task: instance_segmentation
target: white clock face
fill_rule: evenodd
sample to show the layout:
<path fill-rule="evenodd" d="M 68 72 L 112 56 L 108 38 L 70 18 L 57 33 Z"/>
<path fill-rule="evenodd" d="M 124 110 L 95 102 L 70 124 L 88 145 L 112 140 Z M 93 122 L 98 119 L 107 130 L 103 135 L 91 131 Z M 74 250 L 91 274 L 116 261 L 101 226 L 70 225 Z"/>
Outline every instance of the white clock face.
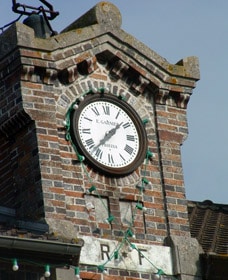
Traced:
<path fill-rule="evenodd" d="M 80 139 L 85 148 L 95 160 L 104 165 L 109 167 L 120 168 L 131 164 L 135 159 L 138 153 L 139 147 L 139 138 L 137 130 L 134 123 L 127 113 L 120 107 L 110 102 L 101 100 L 92 102 L 89 104 L 82 110 L 78 120 L 78 128 Z"/>
<path fill-rule="evenodd" d="M 128 174 L 135 170 L 142 162 L 145 157 L 147 149 L 147 136 L 144 127 L 140 118 L 133 108 L 126 102 L 114 95 L 108 94 L 94 94 L 90 95 L 87 95 L 84 100 L 78 103 L 78 108 L 71 114 L 71 130 L 72 138 L 80 152 L 85 157 L 86 161 L 96 169 L 106 174 L 120 176 Z"/>

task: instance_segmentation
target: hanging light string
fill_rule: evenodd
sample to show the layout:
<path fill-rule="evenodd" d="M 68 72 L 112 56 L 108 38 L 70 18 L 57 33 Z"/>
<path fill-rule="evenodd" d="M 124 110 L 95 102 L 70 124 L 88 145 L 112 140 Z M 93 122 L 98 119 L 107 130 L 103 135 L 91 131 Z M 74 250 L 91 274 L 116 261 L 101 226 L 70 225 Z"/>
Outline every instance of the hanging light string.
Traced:
<path fill-rule="evenodd" d="M 142 177 L 141 184 L 142 184 L 140 188 L 139 189 L 140 195 L 142 195 L 144 189 L 146 184 L 150 184 L 149 183 L 145 177 L 147 169 L 147 166 L 152 155 L 151 153 L 147 152 L 146 157 L 146 161 L 144 166 L 145 166 L 143 170 L 142 171 L 143 179 Z M 145 213 L 147 209 L 146 208 L 142 206 L 142 203 L 139 196 L 135 207 L 133 213 L 131 222 L 130 227 L 131 228 L 133 227 L 135 220 L 136 214 L 137 216 L 137 211 L 138 209 L 144 211 Z"/>
<path fill-rule="evenodd" d="M 101 88 L 97 89 L 93 88 L 83 94 L 72 103 L 67 112 L 65 122 L 64 120 L 64 125 L 66 129 L 66 140 L 70 142 L 82 167 L 91 186 L 86 192 L 90 194 L 94 193 L 98 197 L 108 214 L 107 222 L 112 224 L 112 222 L 116 223 L 116 219 L 110 212 L 108 208 L 105 204 L 94 183 L 84 163 L 84 156 L 79 153 L 76 146 L 73 141 L 70 134 L 71 122 L 70 117 L 73 110 L 77 109 L 78 105 L 83 98 L 88 94 L 96 93 L 98 92 L 102 93 L 106 92 L 106 93 L 110 90 L 106 88 Z M 129 238 L 134 238 L 134 234 L 132 229 L 134 225 L 135 218 L 137 214 L 137 210 L 147 210 L 143 206 L 139 196 L 132 215 L 132 218 L 129 226 L 126 231 L 121 230 L 120 234 L 124 235 L 123 236 L 122 241 L 116 245 L 109 258 L 102 264 L 95 267 L 99 272 L 106 273 L 105 267 L 108 263 L 114 259 L 116 260 L 120 255 L 120 251 L 125 244 L 129 244 L 130 247 L 135 250 L 144 258 L 148 261 L 156 272 L 152 272 L 158 276 L 163 275 L 167 275 L 163 270 L 159 268 L 147 257 L 137 248 L 137 246 L 129 241 Z M 144 168 L 142 171 L 142 177 L 140 186 L 138 186 L 140 195 L 142 195 L 146 185 L 150 183 L 146 178 L 147 164 L 148 166 L 149 161 L 153 156 L 152 152 L 148 150 L 146 154 Z M 75 268 L 75 275 L 77 275 L 77 279 L 79 279 L 79 268 Z M 145 124 L 149 121 L 145 120 L 144 119 L 143 123 Z M 120 99 L 124 99 L 124 97 L 120 95 Z M 171 275 L 172 279 L 177 279 L 172 276 Z"/>
<path fill-rule="evenodd" d="M 20 266 L 23 265 L 29 265 L 35 267 L 43 267 L 44 273 L 44 277 L 46 278 L 50 277 L 51 273 L 50 271 L 51 267 L 55 269 L 58 268 L 66 267 L 68 268 L 71 266 L 68 264 L 64 263 L 60 264 L 62 263 L 55 264 L 53 263 L 50 265 L 46 263 L 42 262 L 35 262 L 31 260 L 27 259 L 19 258 L 6 258 L 0 257 L 0 261 L 6 263 L 12 263 L 12 269 L 15 273 L 20 270 Z"/>
<path fill-rule="evenodd" d="M 78 153 L 77 149 L 75 145 L 72 140 L 70 133 L 70 125 L 71 127 L 70 119 L 71 111 L 78 107 L 79 102 L 84 99 L 84 98 L 87 94 L 98 93 L 96 92 L 104 93 L 108 93 L 110 89 L 106 88 L 102 88 L 96 89 L 97 88 L 93 88 L 82 94 L 79 98 L 77 98 L 75 102 L 73 102 L 68 111 L 66 116 L 67 130 L 67 135 L 66 139 L 70 140 L 71 144 L 72 144 L 77 155 L 81 161 L 82 167 L 85 173 L 88 180 L 92 185 L 93 186 L 89 189 L 89 193 L 90 193 L 94 192 L 95 194 L 100 200 L 104 207 L 108 213 L 108 215 L 107 222 L 111 223 L 112 222 L 116 222 L 114 218 L 109 212 L 109 208 L 105 205 L 103 200 L 101 196 L 94 185 L 93 184 L 93 180 L 88 172 L 86 167 L 83 161 L 84 157 Z M 138 200 L 132 216 L 132 220 L 130 224 L 131 229 L 134 223 L 134 218 L 138 209 L 143 209 L 139 207 L 136 206 L 140 206 L 140 198 L 138 198 Z M 144 176 L 142 180 L 141 179 L 142 188 L 140 188 L 140 194 L 142 194 L 145 184 L 148 184 L 148 181 Z M 146 166 L 148 165 L 149 159 L 152 155 L 152 153 L 147 151 L 146 158 Z M 119 99 L 125 100 L 125 96 L 121 95 L 117 97 L 121 98 Z M 147 120 L 143 120 L 145 121 L 142 121 L 144 125 L 149 121 Z M 146 174 L 146 167 L 144 173 L 142 174 Z"/>
<path fill-rule="evenodd" d="M 44 271 L 44 277 L 47 278 L 51 276 L 50 268 L 57 268 L 66 267 L 69 269 L 70 267 L 74 269 L 75 276 L 77 280 L 81 280 L 80 275 L 80 270 L 78 266 L 71 266 L 67 264 L 52 264 L 51 266 L 48 264 L 35 262 L 30 260 L 25 259 L 21 259 L 19 260 L 16 258 L 13 259 L 9 258 L 2 258 L 1 256 L 0 260 L 3 262 L 7 263 L 11 262 L 12 264 L 12 270 L 16 273 L 20 268 L 20 264 L 22 265 L 24 264 L 36 266 L 41 267 L 43 267 Z M 160 279 L 160 276 L 164 275 L 165 276 L 171 276 L 166 274 L 163 270 L 157 267 L 142 253 L 140 249 L 138 249 L 136 245 L 132 243 L 125 237 L 122 241 L 116 248 L 115 250 L 107 261 L 100 265 L 91 267 L 89 269 L 81 269 L 81 271 L 90 271 L 94 270 L 95 273 L 97 271 L 101 273 L 107 274 L 107 271 L 105 267 L 108 263 L 114 259 L 117 260 L 119 257 L 119 252 L 124 244 L 124 242 L 128 242 L 129 245 L 138 252 L 141 256 L 147 260 L 156 271 L 157 272 L 153 272 L 158 279 Z M 174 280 L 177 280 L 177 278 L 173 276 L 170 277 Z"/>

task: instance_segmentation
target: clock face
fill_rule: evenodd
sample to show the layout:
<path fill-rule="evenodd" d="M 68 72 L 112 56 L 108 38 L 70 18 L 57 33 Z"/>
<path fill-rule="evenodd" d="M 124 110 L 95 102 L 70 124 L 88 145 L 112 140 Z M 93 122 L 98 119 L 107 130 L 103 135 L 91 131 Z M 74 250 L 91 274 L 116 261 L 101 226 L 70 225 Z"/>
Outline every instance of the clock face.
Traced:
<path fill-rule="evenodd" d="M 125 175 L 132 172 L 134 170 L 143 162 L 147 148 L 147 139 L 144 127 L 140 118 L 133 108 L 127 103 L 119 99 L 117 96 L 105 94 L 94 94 L 86 96 L 84 100 L 79 103 L 79 107 L 74 112 L 71 119 L 73 138 L 77 146 L 88 162 L 92 164 L 94 168 L 110 175 Z"/>

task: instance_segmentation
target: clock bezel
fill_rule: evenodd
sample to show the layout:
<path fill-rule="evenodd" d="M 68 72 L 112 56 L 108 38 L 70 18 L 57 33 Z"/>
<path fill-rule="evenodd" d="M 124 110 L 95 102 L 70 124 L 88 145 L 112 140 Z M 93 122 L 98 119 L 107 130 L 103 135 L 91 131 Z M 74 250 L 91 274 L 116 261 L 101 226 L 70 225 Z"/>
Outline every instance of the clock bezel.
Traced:
<path fill-rule="evenodd" d="M 133 107 L 128 103 L 118 96 L 112 94 L 100 93 L 93 93 L 85 96 L 83 100 L 78 103 L 78 108 L 72 111 L 70 118 L 70 132 L 73 143 L 75 144 L 77 148 L 79 153 L 85 157 L 85 162 L 91 166 L 95 170 L 102 174 L 112 176 L 116 176 L 118 177 L 127 175 L 131 173 L 137 169 L 142 163 L 146 156 L 147 149 L 148 145 L 147 134 L 143 123 L 140 117 Z M 129 164 L 125 166 L 121 167 L 113 167 L 107 166 L 101 163 L 94 158 L 88 151 L 84 146 L 82 142 L 79 134 L 78 125 L 79 118 L 84 108 L 92 102 L 96 102 L 97 101 L 106 101 L 113 104 L 117 106 L 127 114 L 134 124 L 138 134 L 139 140 L 139 147 L 138 152 L 134 160 Z"/>

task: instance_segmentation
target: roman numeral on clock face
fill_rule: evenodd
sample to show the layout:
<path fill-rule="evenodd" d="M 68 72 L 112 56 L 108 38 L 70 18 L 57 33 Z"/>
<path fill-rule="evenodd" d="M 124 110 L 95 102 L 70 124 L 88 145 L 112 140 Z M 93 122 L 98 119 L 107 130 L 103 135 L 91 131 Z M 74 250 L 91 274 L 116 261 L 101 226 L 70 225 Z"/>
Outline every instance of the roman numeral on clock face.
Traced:
<path fill-rule="evenodd" d="M 125 161 L 125 158 L 120 154 L 119 153 L 120 158 L 124 161 Z"/>
<path fill-rule="evenodd" d="M 102 150 L 98 148 L 95 153 L 95 156 L 99 158 L 100 159 L 101 159 L 103 155 L 103 151 Z"/>
<path fill-rule="evenodd" d="M 84 119 L 89 121 L 92 122 L 92 119 L 88 118 L 89 117 L 84 117 Z"/>
<path fill-rule="evenodd" d="M 96 116 L 99 116 L 100 114 L 97 108 L 98 107 L 94 107 L 92 108 L 91 108 L 93 112 L 94 112 Z"/>
<path fill-rule="evenodd" d="M 103 104 L 103 110 L 105 114 L 106 115 L 110 115 L 110 107 L 106 105 L 105 107 Z"/>
<path fill-rule="evenodd" d="M 117 119 L 118 118 L 120 114 L 120 109 L 116 115 L 115 119 Z"/>
<path fill-rule="evenodd" d="M 88 129 L 84 128 L 83 130 L 82 128 L 82 133 L 87 134 L 91 134 L 91 129 Z"/>
<path fill-rule="evenodd" d="M 88 138 L 90 139 L 85 140 L 86 145 L 91 149 L 93 146 L 94 148 L 95 143 L 94 145 L 94 142 L 92 138 Z"/>
<path fill-rule="evenodd" d="M 126 145 L 124 149 L 128 154 L 132 154 L 132 153 L 134 149 L 128 145 Z"/>
<path fill-rule="evenodd" d="M 123 125 L 123 126 L 125 129 L 129 127 L 130 127 L 130 123 L 128 122 L 124 124 Z"/>
<path fill-rule="evenodd" d="M 128 141 L 135 141 L 135 136 L 133 135 L 128 135 L 126 136 Z"/>
<path fill-rule="evenodd" d="M 113 156 L 110 154 L 108 154 L 108 162 L 113 164 L 114 163 Z"/>

